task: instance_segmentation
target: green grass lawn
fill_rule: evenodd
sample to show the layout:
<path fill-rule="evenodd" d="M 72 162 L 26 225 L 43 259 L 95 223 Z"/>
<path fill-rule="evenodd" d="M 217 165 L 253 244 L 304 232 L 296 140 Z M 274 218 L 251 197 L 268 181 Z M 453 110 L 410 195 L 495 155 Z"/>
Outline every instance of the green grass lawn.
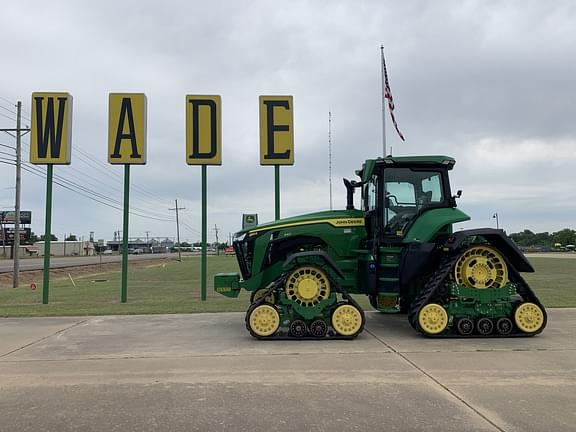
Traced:
<path fill-rule="evenodd" d="M 135 267 L 129 271 L 128 303 L 124 304 L 120 303 L 120 272 L 112 272 L 75 278 L 76 288 L 69 279 L 51 280 L 50 291 L 50 304 L 41 305 L 42 287 L 39 283 L 37 289 L 33 291 L 28 287 L 0 289 L 0 316 L 56 316 L 79 315 L 128 314 L 212 312 L 246 311 L 249 297 L 245 291 L 236 299 L 230 299 L 213 292 L 213 274 L 220 272 L 231 272 L 238 271 L 235 257 L 225 256 L 210 256 L 208 262 L 208 276 L 207 301 L 201 302 L 200 285 L 200 257 L 185 257 L 182 262 L 172 261 L 163 264 L 153 263 L 146 267 Z M 533 274 L 525 274 L 526 279 L 547 307 L 576 307 L 576 259 L 530 258 L 537 271 Z M 362 306 L 369 309 L 365 296 L 358 296 Z"/>

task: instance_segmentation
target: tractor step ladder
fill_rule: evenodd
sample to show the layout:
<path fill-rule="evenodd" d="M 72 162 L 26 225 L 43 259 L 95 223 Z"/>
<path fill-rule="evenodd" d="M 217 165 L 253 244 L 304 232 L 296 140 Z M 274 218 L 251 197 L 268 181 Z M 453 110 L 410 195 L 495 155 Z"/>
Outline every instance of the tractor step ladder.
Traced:
<path fill-rule="evenodd" d="M 399 312 L 398 304 L 398 300 L 400 292 L 400 284 L 399 273 L 401 254 L 403 248 L 391 246 L 379 247 L 379 255 L 378 262 L 379 266 L 378 273 L 378 309 L 383 312 L 390 313 L 395 313 Z"/>

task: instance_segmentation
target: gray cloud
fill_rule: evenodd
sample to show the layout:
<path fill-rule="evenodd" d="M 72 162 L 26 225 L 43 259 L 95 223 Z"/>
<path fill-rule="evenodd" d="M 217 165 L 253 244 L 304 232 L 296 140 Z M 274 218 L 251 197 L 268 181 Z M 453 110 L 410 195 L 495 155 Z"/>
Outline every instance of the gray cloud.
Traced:
<path fill-rule="evenodd" d="M 2 98 L 21 100 L 29 113 L 31 91 L 66 90 L 74 95 L 73 161 L 71 167 L 57 167 L 54 172 L 121 202 L 122 167 L 107 167 L 107 93 L 118 91 L 144 91 L 148 97 L 148 166 L 132 168 L 132 205 L 151 216 L 170 219 L 174 197 L 183 205 L 184 237 L 196 241 L 200 227 L 200 168 L 184 165 L 184 95 L 189 94 L 221 94 L 223 99 L 223 166 L 209 168 L 209 224 L 218 224 L 224 233 L 238 229 L 242 212 L 258 212 L 262 221 L 273 217 L 273 168 L 259 166 L 257 97 L 261 94 L 294 94 L 295 109 L 296 166 L 281 169 L 283 214 L 288 215 L 328 208 L 327 137 L 328 110 L 333 114 L 334 203 L 344 206 L 344 191 L 340 177 L 351 177 L 366 158 L 382 155 L 379 45 L 384 42 L 398 121 L 408 140 L 402 144 L 387 123 L 388 143 L 396 154 L 450 154 L 458 160 L 453 175 L 453 189 L 465 190 L 459 206 L 473 216 L 473 226 L 493 225 L 492 213 L 498 211 L 503 226 L 510 231 L 523 229 L 552 230 L 574 225 L 576 116 L 575 5 L 569 1 L 546 2 L 530 1 L 347 2 L 343 1 L 247 2 L 162 2 L 110 2 L 34 1 L 4 5 L 0 23 L 0 35 L 4 43 Z M 121 213 L 55 186 L 53 225 L 58 235 L 71 231 L 86 236 L 90 230 L 107 239 L 121 227 Z M 23 207 L 34 212 L 33 230 L 43 232 L 44 181 L 24 172 Z M 131 231 L 135 235 L 174 235 L 174 223 L 133 217 Z M 13 186 L 13 168 L 0 164 L 0 184 Z M 13 190 L 0 188 L 0 205 L 13 202 Z M 0 116 L 0 127 L 11 127 L 10 120 Z M 100 163 L 86 163 L 87 153 Z M 0 143 L 14 142 L 6 135 Z"/>

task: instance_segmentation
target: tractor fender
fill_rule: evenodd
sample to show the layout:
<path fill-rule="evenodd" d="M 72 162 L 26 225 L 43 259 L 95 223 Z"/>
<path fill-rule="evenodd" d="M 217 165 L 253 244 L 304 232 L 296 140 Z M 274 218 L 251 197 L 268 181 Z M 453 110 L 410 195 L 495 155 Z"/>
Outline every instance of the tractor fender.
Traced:
<path fill-rule="evenodd" d="M 504 230 L 488 228 L 480 228 L 482 229 L 463 230 L 452 234 L 442 246 L 442 249 L 452 251 L 459 250 L 466 239 L 471 237 L 480 236 L 486 240 L 491 245 L 500 251 L 511 265 L 519 272 L 535 272 L 533 267 L 513 241 L 507 236 Z"/>
<path fill-rule="evenodd" d="M 317 251 L 311 251 L 299 252 L 289 255 L 283 265 L 283 270 L 288 270 L 291 266 L 293 262 L 300 258 L 305 258 L 314 257 L 322 259 L 327 265 L 331 267 L 334 272 L 342 279 L 344 279 L 344 275 L 338 267 L 332 258 L 324 251 L 319 250 Z"/>

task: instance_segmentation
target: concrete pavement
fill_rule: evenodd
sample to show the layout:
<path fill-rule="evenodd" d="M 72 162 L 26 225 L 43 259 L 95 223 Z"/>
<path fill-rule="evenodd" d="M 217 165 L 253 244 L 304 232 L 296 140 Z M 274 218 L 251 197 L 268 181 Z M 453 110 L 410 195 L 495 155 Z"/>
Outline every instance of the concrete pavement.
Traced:
<path fill-rule="evenodd" d="M 549 325 L 542 335 L 531 338 L 502 339 L 436 340 L 417 336 L 409 327 L 404 316 L 386 316 L 368 312 L 366 331 L 354 341 L 256 341 L 244 329 L 243 314 L 168 315 L 56 318 L 0 319 L 0 432 L 9 431 L 257 431 L 389 431 L 576 431 L 576 309 L 549 310 Z"/>

